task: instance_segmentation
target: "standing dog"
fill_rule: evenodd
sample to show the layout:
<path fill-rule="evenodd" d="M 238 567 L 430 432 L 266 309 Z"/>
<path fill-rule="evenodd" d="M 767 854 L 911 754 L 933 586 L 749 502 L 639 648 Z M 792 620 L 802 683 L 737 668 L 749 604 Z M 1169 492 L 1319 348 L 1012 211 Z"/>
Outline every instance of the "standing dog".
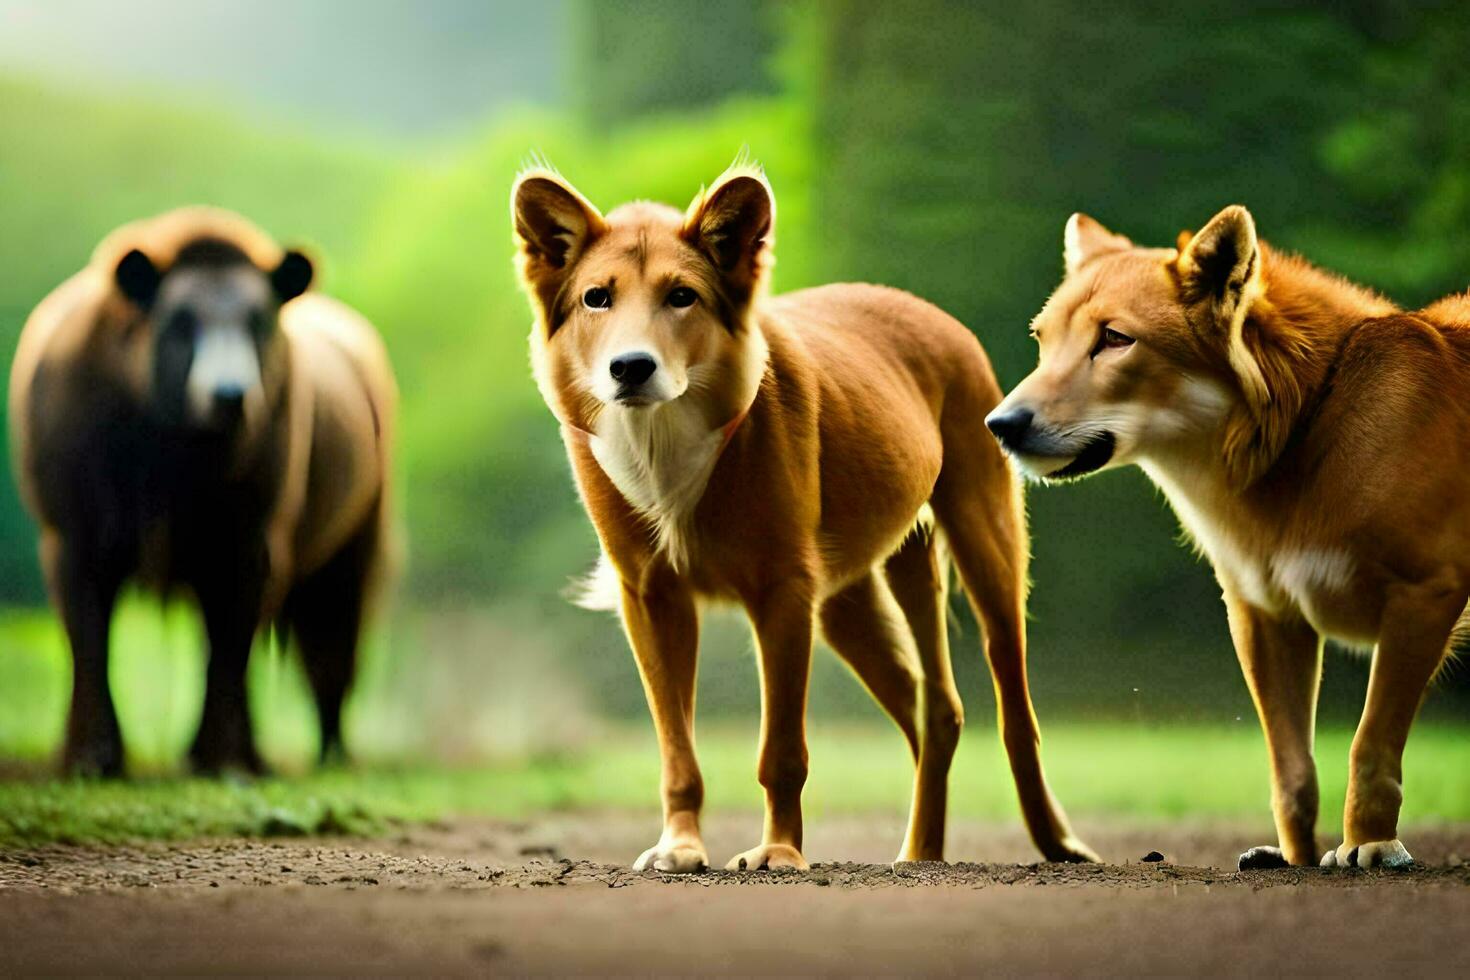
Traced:
<path fill-rule="evenodd" d="M 952 678 L 945 629 L 947 559 L 918 517 L 929 504 L 984 627 L 1006 744 L 1028 828 L 1049 860 L 1095 859 L 1073 835 L 1044 781 L 1026 677 L 1023 611 L 1028 547 L 1018 493 L 1009 467 L 982 425 L 1000 393 L 981 347 L 961 324 L 907 293 L 864 285 L 834 285 L 770 299 L 764 295 L 775 202 L 761 172 L 737 166 L 697 197 L 686 213 L 641 201 L 603 215 L 557 175 L 539 170 L 522 175 L 511 192 L 519 271 L 535 314 L 531 340 L 536 379 L 561 428 L 582 498 L 601 541 L 605 572 L 640 669 L 661 749 L 664 829 L 635 867 L 686 872 L 708 864 L 698 824 L 703 792 L 693 735 L 698 614 L 703 601 L 737 601 L 751 618 L 758 647 L 763 712 L 758 774 L 767 798 L 762 843 L 732 859 L 728 868 L 804 867 L 800 797 L 807 773 L 804 719 L 814 622 L 901 728 L 916 759 L 917 779 L 902 860 L 942 858 L 947 773 L 960 731 L 962 708 Z"/>
<path fill-rule="evenodd" d="M 11 375 L 9 412 L 15 468 L 24 501 L 41 526 L 40 556 L 54 603 L 65 624 L 74 657 L 74 682 L 64 758 L 69 770 L 118 775 L 123 769 L 123 747 L 108 684 L 108 627 L 119 588 L 133 577 L 158 590 L 189 589 L 201 606 L 210 649 L 203 717 L 190 757 L 198 769 L 258 768 L 244 687 L 246 662 L 257 628 L 276 618 L 298 642 L 317 701 L 324 754 L 340 748 L 340 707 L 353 673 L 361 616 L 385 546 L 390 437 L 397 395 L 385 352 L 373 328 L 346 307 L 320 296 L 302 296 L 314 273 L 307 257 L 280 248 L 239 216 L 206 209 L 185 209 L 123 227 L 104 240 L 90 264 L 43 299 L 24 327 Z"/>
<path fill-rule="evenodd" d="M 1458 295 L 1412 314 L 1359 287 L 1259 242 L 1250 212 L 1239 206 L 1224 209 L 1197 235 L 1181 234 L 1177 249 L 1141 249 L 1081 214 L 1072 216 L 1065 233 L 1066 277 L 1031 325 L 1040 348 L 1039 365 L 988 418 L 988 426 L 1023 467 L 1042 480 L 1078 477 L 1112 466 L 1137 462 L 1166 494 L 1187 533 L 1210 560 L 1222 587 L 1233 639 L 1269 745 L 1279 846 L 1255 848 L 1240 857 L 1242 868 L 1312 863 L 1318 800 L 1313 734 L 1324 635 L 1376 648 L 1364 712 L 1352 745 L 1342 844 L 1322 857 L 1323 865 L 1398 866 L 1412 860 L 1397 836 L 1403 750 L 1415 714 L 1470 598 L 1470 415 L 1460 394 L 1470 389 L 1470 297 Z"/>

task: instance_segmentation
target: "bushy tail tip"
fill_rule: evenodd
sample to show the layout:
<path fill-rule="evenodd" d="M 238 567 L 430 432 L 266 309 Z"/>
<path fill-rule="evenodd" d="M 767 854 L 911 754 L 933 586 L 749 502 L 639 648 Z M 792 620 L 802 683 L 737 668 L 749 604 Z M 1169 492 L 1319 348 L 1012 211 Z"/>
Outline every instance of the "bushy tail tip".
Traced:
<path fill-rule="evenodd" d="M 564 594 L 569 601 L 578 606 L 590 610 L 616 612 L 620 606 L 621 584 L 617 573 L 604 553 L 588 574 L 570 583 Z"/>

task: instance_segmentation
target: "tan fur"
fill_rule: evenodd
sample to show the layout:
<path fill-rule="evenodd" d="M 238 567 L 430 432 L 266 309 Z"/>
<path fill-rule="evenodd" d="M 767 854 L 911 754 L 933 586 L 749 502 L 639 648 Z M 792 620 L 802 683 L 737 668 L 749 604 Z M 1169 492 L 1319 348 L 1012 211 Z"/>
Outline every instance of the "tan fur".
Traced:
<path fill-rule="evenodd" d="M 1186 530 L 1211 561 L 1224 591 L 1233 637 L 1270 746 L 1280 854 L 1295 864 L 1315 861 L 1316 776 L 1311 751 L 1322 636 L 1376 646 L 1367 702 L 1354 744 L 1342 847 L 1327 855 L 1328 862 L 1403 863 L 1409 856 L 1396 839 L 1403 746 L 1416 710 L 1470 596 L 1470 417 L 1459 394 L 1470 388 L 1470 304 L 1456 296 L 1414 313 L 1258 241 L 1249 211 L 1233 206 L 1170 250 L 1143 249 L 1113 235 L 1079 257 L 1033 324 L 1041 346 L 1040 365 L 1006 399 L 992 419 L 1027 410 L 1034 416 L 1027 436 L 1008 435 L 1008 446 L 1038 476 L 1067 472 L 1068 461 L 1106 429 L 1117 445 L 1107 465 L 1139 463 L 1165 492 Z M 1104 326 L 1135 340 L 1130 346 L 1099 346 Z"/>
<path fill-rule="evenodd" d="M 948 563 L 936 534 L 913 529 L 928 503 L 986 629 L 1007 746 L 1028 825 L 1040 849 L 1051 859 L 1090 859 L 1045 786 L 1024 669 L 1025 528 L 1016 484 L 979 422 L 1000 396 L 989 366 L 973 335 L 940 311 L 902 292 L 863 285 L 833 285 L 771 299 L 764 294 L 775 215 L 774 197 L 759 170 L 738 166 L 701 192 L 685 212 L 639 201 L 603 216 L 553 172 L 523 174 L 511 194 L 521 274 L 535 314 L 531 343 L 537 381 L 562 430 L 578 486 L 615 579 L 620 611 L 640 669 L 662 751 L 664 833 L 637 865 L 687 872 L 707 861 L 698 825 L 703 789 L 693 743 L 694 679 L 700 605 L 709 600 L 739 602 L 752 618 L 764 693 L 759 775 L 768 803 L 762 844 L 732 859 L 729 867 L 803 866 L 800 795 L 806 774 L 804 714 L 813 632 L 816 624 L 899 725 L 915 754 L 918 774 L 904 859 L 938 859 L 942 854 L 947 771 L 963 716 L 949 665 L 943 613 Z M 642 389 L 607 380 L 614 360 L 630 351 L 646 353 L 658 366 Z M 677 287 L 694 289 L 697 301 L 683 309 L 671 303 Z M 592 307 L 590 289 L 610 290 L 610 306 Z"/>

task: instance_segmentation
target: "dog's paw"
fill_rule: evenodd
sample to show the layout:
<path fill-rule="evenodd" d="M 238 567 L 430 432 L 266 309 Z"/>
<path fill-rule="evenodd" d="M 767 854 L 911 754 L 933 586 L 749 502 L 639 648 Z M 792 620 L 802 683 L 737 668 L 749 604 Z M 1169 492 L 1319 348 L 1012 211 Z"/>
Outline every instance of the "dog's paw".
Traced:
<path fill-rule="evenodd" d="M 1370 842 L 1357 845 L 1342 844 L 1334 851 L 1327 851 L 1320 862 L 1322 867 L 1344 867 L 1371 868 L 1378 867 L 1390 869 L 1404 868 L 1414 865 L 1414 860 L 1400 840 Z"/>
<path fill-rule="evenodd" d="M 1286 868 L 1291 865 L 1281 848 L 1274 846 L 1259 846 L 1251 848 L 1240 855 L 1238 861 L 1238 869 L 1242 871 L 1253 870 L 1273 870 Z"/>
<path fill-rule="evenodd" d="M 1079 838 L 1069 835 L 1051 843 L 1040 847 L 1046 861 L 1062 863 L 1102 863 L 1102 858 Z"/>
<path fill-rule="evenodd" d="M 765 844 L 737 855 L 727 863 L 726 870 L 733 871 L 794 869 L 803 871 L 809 869 L 808 863 L 796 848 L 782 844 Z"/>
<path fill-rule="evenodd" d="M 651 870 L 663 873 L 676 874 L 698 873 L 709 869 L 707 854 L 701 845 L 666 845 L 662 843 L 645 851 L 633 865 L 635 871 Z"/>

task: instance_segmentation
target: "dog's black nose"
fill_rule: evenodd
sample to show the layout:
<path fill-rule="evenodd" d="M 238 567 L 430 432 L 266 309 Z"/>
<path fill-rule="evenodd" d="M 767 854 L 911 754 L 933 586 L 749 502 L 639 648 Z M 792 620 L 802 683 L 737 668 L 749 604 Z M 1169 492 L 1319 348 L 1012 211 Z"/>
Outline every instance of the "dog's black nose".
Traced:
<path fill-rule="evenodd" d="M 1010 448 L 1016 448 L 1024 439 L 1033 422 L 1034 414 L 1031 410 L 1024 408 L 1016 408 L 1003 413 L 993 412 L 986 418 L 986 425 L 996 438 L 1004 445 Z"/>
<path fill-rule="evenodd" d="M 635 386 L 643 384 L 654 374 L 657 365 L 652 356 L 642 352 L 634 352 L 615 357 L 610 363 L 610 372 L 614 380 L 625 386 Z"/>
<path fill-rule="evenodd" d="M 244 390 L 236 385 L 218 387 L 213 394 L 213 416 L 216 423 L 223 426 L 233 426 L 243 417 L 243 409 L 245 394 Z"/>

